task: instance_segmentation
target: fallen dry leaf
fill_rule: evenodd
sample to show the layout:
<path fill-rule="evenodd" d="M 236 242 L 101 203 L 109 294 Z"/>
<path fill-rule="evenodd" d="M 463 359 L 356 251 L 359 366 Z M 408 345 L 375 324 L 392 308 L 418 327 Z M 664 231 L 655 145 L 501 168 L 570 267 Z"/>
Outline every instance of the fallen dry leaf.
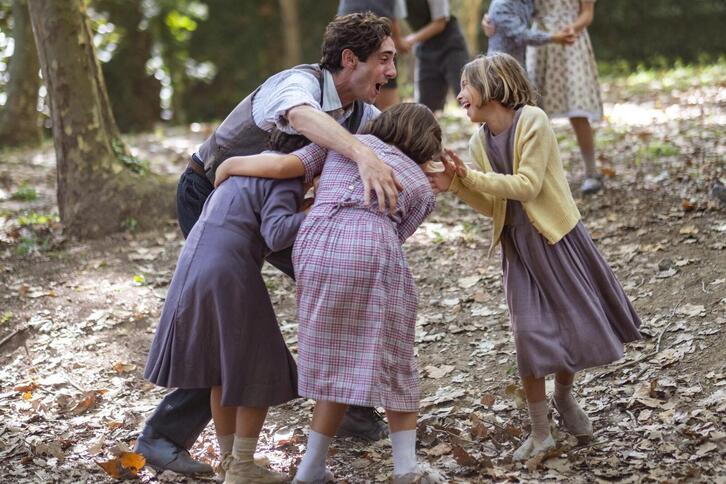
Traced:
<path fill-rule="evenodd" d="M 22 392 L 31 392 L 38 388 L 40 386 L 35 382 L 30 382 L 32 383 L 21 385 L 19 385 L 13 388 L 15 391 Z"/>
<path fill-rule="evenodd" d="M 438 379 L 452 372 L 456 367 L 452 365 L 442 365 L 438 367 L 430 365 L 424 368 L 424 370 L 429 378 Z"/>
<path fill-rule="evenodd" d="M 124 362 L 116 362 L 112 367 L 113 370 L 118 374 L 129 373 L 127 372 L 133 371 L 136 367 L 135 365 Z"/>
<path fill-rule="evenodd" d="M 122 479 L 127 479 L 136 477 L 138 473 L 145 465 L 145 459 L 141 454 L 130 452 L 122 452 L 119 457 L 103 462 L 96 462 L 107 474 L 115 478 Z"/>
<path fill-rule="evenodd" d="M 79 415 L 89 410 L 94 407 L 97 401 L 97 396 L 95 391 L 90 391 L 85 393 L 83 398 L 79 401 L 78 401 L 74 407 L 70 409 L 70 413 L 74 415 Z"/>
<path fill-rule="evenodd" d="M 466 467 L 478 467 L 479 462 L 461 446 L 457 445 L 453 445 L 451 450 L 454 458 L 459 465 Z"/>

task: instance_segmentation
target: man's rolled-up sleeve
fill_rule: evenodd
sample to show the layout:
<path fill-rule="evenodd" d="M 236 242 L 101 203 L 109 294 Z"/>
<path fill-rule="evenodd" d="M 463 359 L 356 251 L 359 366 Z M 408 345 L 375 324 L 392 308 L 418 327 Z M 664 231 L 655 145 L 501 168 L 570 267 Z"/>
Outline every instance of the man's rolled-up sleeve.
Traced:
<path fill-rule="evenodd" d="M 263 129 L 270 128 L 274 125 L 279 129 L 289 134 L 300 134 L 289 124 L 288 113 L 292 108 L 303 105 L 308 105 L 318 110 L 322 110 L 320 103 L 320 81 L 310 74 L 303 72 L 296 72 L 281 80 L 273 86 L 261 89 L 255 102 L 263 102 L 262 119 L 256 119 L 257 124 Z"/>

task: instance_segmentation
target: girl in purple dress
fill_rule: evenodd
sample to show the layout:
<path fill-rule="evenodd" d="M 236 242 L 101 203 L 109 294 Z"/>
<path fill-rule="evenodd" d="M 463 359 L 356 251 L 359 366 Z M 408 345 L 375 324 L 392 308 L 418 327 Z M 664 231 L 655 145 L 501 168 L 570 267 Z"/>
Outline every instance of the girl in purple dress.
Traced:
<path fill-rule="evenodd" d="M 144 373 L 145 378 L 160 386 L 186 389 L 211 388 L 210 404 L 222 458 L 218 471 L 229 484 L 287 482 L 287 476 L 255 464 L 253 458 L 259 435 L 269 407 L 297 398 L 297 376 L 296 365 L 281 334 L 261 272 L 264 258 L 271 253 L 286 250 L 292 245 L 304 216 L 299 210 L 303 200 L 304 187 L 300 180 L 274 180 L 258 178 L 235 177 L 215 189 L 206 202 L 199 220 L 192 229 L 181 252 L 169 289 Z M 308 142 L 302 137 L 276 132 L 271 139 L 271 145 L 277 149 L 290 151 Z"/>
<path fill-rule="evenodd" d="M 559 155 L 556 139 L 545 113 L 534 105 L 535 94 L 521 65 L 511 56 L 502 53 L 476 59 L 464 67 L 458 100 L 472 122 L 483 124 L 470 140 L 470 154 L 480 171 L 470 170 L 450 151 L 444 172 L 428 175 L 435 191 L 452 191 L 474 208 L 493 219 L 492 249 L 501 242 L 505 292 L 512 324 L 519 372 L 528 402 L 532 432 L 514 454 L 515 461 L 527 459 L 554 446 L 548 422 L 548 405 L 545 398 L 545 375 L 556 374 L 553 403 L 568 431 L 581 439 L 590 439 L 593 433 L 591 422 L 570 393 L 575 373 L 583 369 L 610 363 L 623 357 L 623 343 L 639 339 L 640 320 L 612 271 L 597 249 L 582 222 L 568 185 Z"/>
<path fill-rule="evenodd" d="M 358 138 L 391 167 L 402 187 L 397 206 L 384 213 L 365 205 L 363 187 L 355 163 L 349 159 L 316 145 L 310 145 L 289 155 L 264 155 L 231 158 L 219 166 L 217 177 L 238 174 L 284 178 L 304 175 L 307 181 L 322 171 L 313 207 L 300 230 L 293 249 L 293 262 L 296 276 L 299 330 L 298 366 L 300 395 L 316 400 L 307 449 L 298 470 L 295 482 L 326 482 L 333 478 L 325 466 L 328 446 L 348 405 L 385 407 L 391 432 L 395 483 L 421 482 L 423 472 L 417 465 L 415 452 L 416 422 L 420 390 L 414 354 L 414 339 L 417 301 L 415 284 L 401 246 L 434 208 L 434 196 L 421 166 L 439 154 L 441 149 L 441 130 L 430 110 L 423 105 L 408 103 L 392 107 L 373 120 Z"/>

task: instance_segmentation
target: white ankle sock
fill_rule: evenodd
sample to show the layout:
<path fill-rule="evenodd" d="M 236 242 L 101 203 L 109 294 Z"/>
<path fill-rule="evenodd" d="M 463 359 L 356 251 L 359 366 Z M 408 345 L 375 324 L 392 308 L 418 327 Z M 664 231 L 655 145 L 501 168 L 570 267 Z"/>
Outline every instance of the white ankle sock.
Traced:
<path fill-rule="evenodd" d="M 394 470 L 393 475 L 403 475 L 409 473 L 416 472 L 417 468 L 416 453 L 416 429 L 411 430 L 401 431 L 391 433 L 390 435 L 392 446 Z"/>
<path fill-rule="evenodd" d="M 258 438 L 254 437 L 250 438 L 243 438 L 235 435 L 232 451 L 232 454 L 236 461 L 247 463 L 254 462 L 254 453 L 257 446 Z"/>
<path fill-rule="evenodd" d="M 295 478 L 302 481 L 312 481 L 323 478 L 325 471 L 325 463 L 329 445 L 332 438 L 311 430 L 309 434 L 306 451 L 298 468 Z"/>
<path fill-rule="evenodd" d="M 551 436 L 548 415 L 548 405 L 546 400 L 538 402 L 528 402 L 529 413 L 530 417 L 532 437 L 537 442 L 541 442 Z"/>
<path fill-rule="evenodd" d="M 220 451 L 220 457 L 232 452 L 235 434 L 233 433 L 228 435 L 223 435 L 215 434 L 219 445 Z"/>

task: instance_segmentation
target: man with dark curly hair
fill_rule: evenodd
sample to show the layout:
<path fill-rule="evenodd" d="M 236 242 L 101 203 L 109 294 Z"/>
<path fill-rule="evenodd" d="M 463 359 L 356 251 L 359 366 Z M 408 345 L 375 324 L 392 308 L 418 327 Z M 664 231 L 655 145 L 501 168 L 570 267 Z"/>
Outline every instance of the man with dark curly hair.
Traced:
<path fill-rule="evenodd" d="M 406 16 L 405 0 L 339 0 L 337 15 L 344 15 L 352 13 L 371 12 L 379 16 L 387 18 L 391 21 L 392 35 L 396 48 L 399 53 L 408 53 L 402 43 L 400 23 Z M 391 106 L 398 104 L 400 100 L 398 92 L 396 78 L 389 80 L 378 97 L 375 104 L 380 110 L 384 110 Z"/>
<path fill-rule="evenodd" d="M 220 163 L 231 156 L 258 154 L 266 149 L 271 132 L 275 128 L 289 134 L 299 134 L 318 144 L 357 162 L 363 185 L 366 204 L 375 203 L 380 211 L 395 208 L 399 186 L 390 167 L 378 158 L 372 149 L 362 143 L 352 135 L 380 113 L 373 105 L 383 86 L 397 75 L 394 60 L 396 53 L 389 20 L 365 12 L 337 17 L 327 26 L 322 46 L 322 58 L 319 64 L 300 65 L 273 75 L 238 104 L 193 155 L 179 182 L 177 193 L 177 214 L 180 227 L 185 237 L 199 218 L 205 201 L 212 190 L 216 170 Z M 211 419 L 210 389 L 177 389 L 166 395 L 146 424 L 134 450 L 145 455 L 148 464 L 158 469 L 168 469 L 185 475 L 212 472 L 211 466 L 193 460 L 188 451 Z M 384 426 L 373 409 L 357 408 L 348 413 L 342 429 L 349 435 L 375 440 L 385 436 Z M 282 254 L 271 254 L 267 260 L 289 275 L 293 275 L 289 252 Z M 220 445 L 223 454 L 232 450 L 226 448 L 229 440 L 221 436 Z"/>

